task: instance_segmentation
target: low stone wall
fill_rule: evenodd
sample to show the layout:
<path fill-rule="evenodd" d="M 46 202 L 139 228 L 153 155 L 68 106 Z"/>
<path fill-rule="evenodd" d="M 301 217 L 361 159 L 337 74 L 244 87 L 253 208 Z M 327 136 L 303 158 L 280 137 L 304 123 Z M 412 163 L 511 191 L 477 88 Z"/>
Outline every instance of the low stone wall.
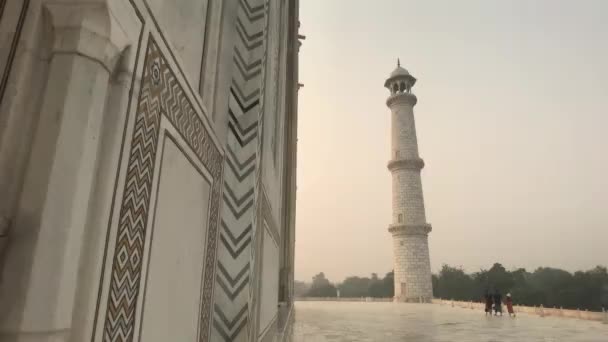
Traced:
<path fill-rule="evenodd" d="M 300 297 L 295 299 L 295 301 L 327 301 L 350 302 L 391 302 L 394 300 L 391 298 L 384 298 L 362 297 L 357 297 L 353 298 L 341 297 L 340 298 L 336 297 Z"/>
<path fill-rule="evenodd" d="M 598 321 L 608 324 L 608 311 L 598 312 L 583 310 L 575 310 L 556 308 L 533 307 L 514 305 L 514 309 L 515 313 L 522 313 L 538 315 L 542 317 L 547 316 L 557 317 L 572 318 L 587 320 Z M 485 307 L 484 303 L 478 302 L 467 302 L 438 299 L 433 299 L 433 304 L 446 305 L 453 307 L 457 307 L 474 310 L 484 311 Z"/>

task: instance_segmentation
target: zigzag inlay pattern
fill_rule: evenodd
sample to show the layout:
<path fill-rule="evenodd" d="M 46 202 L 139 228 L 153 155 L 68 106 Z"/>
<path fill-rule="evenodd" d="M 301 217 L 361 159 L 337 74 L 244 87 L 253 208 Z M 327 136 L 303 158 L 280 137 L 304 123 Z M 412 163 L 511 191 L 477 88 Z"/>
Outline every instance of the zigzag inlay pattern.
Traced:
<path fill-rule="evenodd" d="M 255 122 L 248 127 L 243 128 L 239 121 L 236 117 L 231 109 L 229 109 L 229 121 L 228 125 L 231 132 L 238 142 L 241 147 L 245 147 L 247 145 L 256 138 L 256 134 L 257 122 Z"/>
<path fill-rule="evenodd" d="M 220 335 L 226 342 L 230 342 L 234 341 L 246 325 L 248 322 L 247 311 L 248 313 L 248 306 L 246 303 L 237 313 L 232 320 L 228 319 L 217 304 L 214 308 L 215 317 L 214 320 L 214 328 L 218 331 Z"/>
<path fill-rule="evenodd" d="M 251 241 L 251 224 L 237 237 L 234 236 L 226 226 L 224 221 L 222 221 L 222 233 L 220 237 L 221 242 L 223 246 L 229 253 L 233 259 L 238 258 L 242 253 L 245 248 L 248 247 Z M 240 242 L 243 241 L 243 243 Z"/>
<path fill-rule="evenodd" d="M 223 196 L 225 204 L 229 209 L 234 217 L 238 220 L 239 219 L 253 206 L 253 201 L 248 202 L 245 206 L 240 209 L 233 204 L 231 202 L 228 197 L 225 195 Z"/>
<path fill-rule="evenodd" d="M 265 20 L 261 20 L 268 15 L 264 0 L 240 0 L 239 12 L 235 21 L 236 39 L 233 54 L 232 80 L 230 88 L 228 131 L 225 162 L 226 182 L 223 193 L 222 221 L 217 265 L 214 316 L 213 323 L 214 337 L 226 341 L 243 341 L 247 340 L 248 325 L 252 323 L 250 316 L 251 305 L 249 295 L 251 280 L 252 261 L 250 257 L 255 226 L 255 176 L 258 164 L 256 150 L 259 145 L 259 122 L 264 66 Z"/>
<path fill-rule="evenodd" d="M 121 204 L 109 285 L 103 333 L 103 342 L 133 341 L 136 316 L 136 308 L 140 292 L 144 247 L 148 226 L 152 184 L 154 177 L 154 166 L 157 155 L 157 146 L 160 133 L 161 114 L 165 116 L 172 124 L 212 175 L 213 180 L 204 266 L 202 301 L 202 311 L 199 321 L 200 341 L 208 341 L 215 266 L 217 251 L 218 230 L 223 170 L 223 157 L 197 112 L 152 37 L 148 41 L 140 92 L 136 113 L 126 174 L 125 186 Z"/>
<path fill-rule="evenodd" d="M 254 131 L 257 127 L 257 122 L 255 122 L 248 127 L 243 128 L 234 114 L 232 110 L 232 109 L 229 108 L 229 112 L 230 122 L 234 123 L 238 131 L 238 135 L 242 137 L 246 137 L 249 133 L 254 132 Z"/>
<path fill-rule="evenodd" d="M 259 59 L 248 64 L 244 59 L 238 49 L 234 49 L 235 54 L 233 60 L 234 64 L 237 68 L 244 80 L 248 81 L 260 74 L 262 70 L 261 65 L 261 61 Z"/>
<path fill-rule="evenodd" d="M 249 94 L 245 95 L 237 84 L 233 81 L 231 89 L 231 93 L 239 105 L 239 108 L 245 113 L 252 109 L 259 104 L 259 99 L 260 89 L 258 88 L 253 91 Z M 248 106 L 244 103 L 250 102 L 251 102 Z"/>
<path fill-rule="evenodd" d="M 241 163 L 240 163 L 238 158 L 235 154 L 230 146 L 227 146 L 227 149 L 229 156 L 226 160 L 228 167 L 238 182 L 242 182 L 247 177 L 255 170 L 255 154 L 252 154 L 248 159 Z"/>
<path fill-rule="evenodd" d="M 241 8 L 244 12 L 250 22 L 253 23 L 263 18 L 264 18 L 264 3 L 260 1 L 260 5 L 251 6 L 247 0 L 240 0 Z"/>
<path fill-rule="evenodd" d="M 235 206 L 235 207 L 239 207 L 243 205 L 247 200 L 251 200 L 253 196 L 253 189 L 249 189 L 241 198 L 237 197 L 234 193 L 230 188 L 231 187 L 225 187 L 226 192 L 228 196 L 231 201 Z"/>
<path fill-rule="evenodd" d="M 242 39 L 245 46 L 249 51 L 261 45 L 263 42 L 262 40 L 264 32 L 263 31 L 259 31 L 252 33 L 248 32 L 247 28 L 243 24 L 243 23 L 237 15 L 236 21 L 236 25 L 237 31 Z"/>
<path fill-rule="evenodd" d="M 249 263 L 245 264 L 241 270 L 233 277 L 230 274 L 220 261 L 218 264 L 218 269 L 220 272 L 218 273 L 217 280 L 219 284 L 229 297 L 233 300 L 243 289 L 248 283 L 249 279 Z"/>
<path fill-rule="evenodd" d="M 247 106 L 244 106 L 240 99 L 239 95 L 237 95 L 235 91 L 232 87 L 230 90 L 231 92 L 231 99 L 233 99 L 237 102 L 238 106 L 238 109 L 240 109 L 241 113 L 246 114 L 251 110 L 256 107 L 259 103 L 259 100 L 254 101 Z"/>

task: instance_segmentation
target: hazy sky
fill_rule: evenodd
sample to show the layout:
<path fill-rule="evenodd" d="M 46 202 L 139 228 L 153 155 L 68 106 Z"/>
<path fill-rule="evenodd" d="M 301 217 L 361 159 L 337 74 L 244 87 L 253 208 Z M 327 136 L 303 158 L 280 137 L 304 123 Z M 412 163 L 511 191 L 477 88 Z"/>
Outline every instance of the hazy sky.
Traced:
<path fill-rule="evenodd" d="M 389 92 L 382 85 L 400 57 L 402 65 L 419 80 L 413 90 L 419 98 L 415 113 L 420 154 L 426 163 L 422 178 L 428 222 L 434 226 L 429 238 L 432 268 L 435 273 L 444 262 L 474 271 L 500 260 L 507 268 L 551 266 L 574 270 L 608 262 L 608 1 L 510 1 L 300 0 L 301 33 L 307 36 L 300 51 L 300 81 L 305 84 L 299 95 L 298 188 L 297 198 L 296 279 L 307 280 L 322 270 L 333 281 L 341 281 L 346 276 L 389 272 L 392 268 L 391 237 L 387 230 L 391 217 L 391 177 L 386 167 L 390 150 L 390 111 L 384 104 Z"/>

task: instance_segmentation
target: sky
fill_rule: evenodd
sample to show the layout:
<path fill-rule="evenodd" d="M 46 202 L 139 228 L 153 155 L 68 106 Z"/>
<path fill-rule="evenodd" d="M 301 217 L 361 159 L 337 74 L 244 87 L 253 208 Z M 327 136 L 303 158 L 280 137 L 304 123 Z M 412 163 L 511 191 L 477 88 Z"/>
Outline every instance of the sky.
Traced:
<path fill-rule="evenodd" d="M 513 0 L 412 1 L 400 0 L 301 0 L 300 5 L 301 34 L 306 36 L 300 51 L 300 82 L 304 84 L 299 93 L 296 246 L 295 279 L 308 281 L 320 271 L 336 283 L 351 275 L 368 276 L 373 272 L 382 276 L 392 269 L 392 242 L 387 229 L 391 219 L 391 176 L 386 167 L 390 152 L 390 110 L 384 105 L 389 91 L 382 86 L 398 60 L 418 80 L 413 90 L 419 100 L 414 109 L 420 154 L 426 165 L 421 174 L 428 222 L 433 226 L 429 241 L 432 271 L 437 272 L 443 264 L 462 267 L 471 273 L 500 261 L 506 268 L 551 266 L 573 271 L 608 263 L 608 21 L 608 1 Z"/>

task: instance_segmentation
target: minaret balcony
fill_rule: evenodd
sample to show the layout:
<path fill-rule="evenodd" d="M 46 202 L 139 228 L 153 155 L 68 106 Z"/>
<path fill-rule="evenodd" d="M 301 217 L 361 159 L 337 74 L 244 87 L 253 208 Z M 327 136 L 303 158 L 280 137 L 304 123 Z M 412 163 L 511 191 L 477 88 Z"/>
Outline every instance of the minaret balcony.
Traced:
<path fill-rule="evenodd" d="M 389 161 L 387 167 L 391 172 L 395 170 L 402 169 L 417 170 L 421 170 L 425 165 L 424 161 L 420 157 L 415 159 L 396 159 Z"/>
<path fill-rule="evenodd" d="M 393 235 L 422 235 L 427 236 L 432 230 L 432 226 L 429 224 L 420 224 L 416 225 L 400 224 L 390 224 L 388 231 Z"/>

